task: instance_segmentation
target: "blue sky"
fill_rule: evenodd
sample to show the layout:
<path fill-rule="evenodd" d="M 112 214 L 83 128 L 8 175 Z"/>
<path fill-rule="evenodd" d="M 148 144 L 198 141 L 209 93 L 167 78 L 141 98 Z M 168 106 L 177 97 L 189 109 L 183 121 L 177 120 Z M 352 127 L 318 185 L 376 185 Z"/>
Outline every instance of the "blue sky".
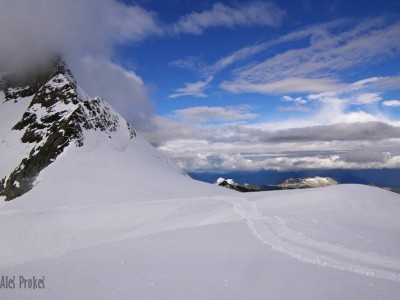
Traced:
<path fill-rule="evenodd" d="M 14 41 L 15 48 L 2 46 L 3 57 L 15 57 L 15 61 L 38 61 L 39 56 L 52 51 L 60 52 L 71 67 L 80 84 L 90 95 L 103 97 L 112 104 L 152 143 L 188 171 L 217 170 L 253 170 L 266 169 L 283 170 L 317 168 L 400 168 L 400 2 L 394 0 L 376 1 L 312 1 L 203 1 L 159 0 L 123 1 L 110 0 L 62 1 L 38 0 L 39 5 L 32 7 L 28 0 L 17 0 L 0 4 L 1 20 L 7 24 L 0 29 L 0 38 Z M 36 40 L 29 52 L 24 52 L 26 40 Z M 23 14 L 25 21 L 9 26 Z"/>
<path fill-rule="evenodd" d="M 318 30 L 327 27 L 325 34 L 343 34 L 355 29 L 357 25 L 375 22 L 394 23 L 399 16 L 394 13 L 400 9 L 396 1 L 387 1 L 386 6 L 376 1 L 351 2 L 347 1 L 281 1 L 274 4 L 268 2 L 279 14 L 271 24 L 253 24 L 249 15 L 249 24 L 238 24 L 231 27 L 224 25 L 204 27 L 201 33 L 182 33 L 169 36 L 153 37 L 138 44 L 120 46 L 114 55 L 114 60 L 119 63 L 131 65 L 150 88 L 150 96 L 156 103 L 156 112 L 161 115 L 167 115 L 175 110 L 201 105 L 210 106 L 220 106 L 250 104 L 257 110 L 274 118 L 284 118 L 295 113 L 284 113 L 278 107 L 291 107 L 289 103 L 280 101 L 285 91 L 266 93 L 258 93 L 247 89 L 231 92 L 235 87 L 228 84 L 235 80 L 235 73 L 251 64 L 261 63 L 267 59 L 294 49 L 308 48 L 313 34 L 318 39 Z M 312 78 L 327 77 L 342 83 L 351 83 L 368 77 L 394 75 L 398 73 L 396 62 L 399 57 L 390 57 L 386 51 L 377 51 L 365 59 L 342 67 L 337 70 L 321 69 Z M 142 6 L 157 13 L 160 22 L 173 23 L 195 12 L 199 15 L 213 12 L 217 15 L 216 3 L 233 10 L 244 10 L 251 5 L 263 7 L 264 2 L 242 2 L 232 1 L 218 2 L 206 1 L 199 4 L 194 1 L 177 1 L 167 4 L 162 1 L 143 1 Z M 215 71 L 209 70 L 223 59 L 247 49 L 255 53 L 243 53 L 243 57 L 230 65 Z M 304 37 L 279 43 L 278 40 L 304 30 Z M 308 94 L 289 90 L 296 98 Z M 271 77 L 278 76 L 281 69 L 275 69 Z M 372 30 L 382 28 L 377 24 Z M 353 59 L 349 56 L 343 59 Z M 375 63 L 376 58 L 380 63 Z M 269 8 L 265 8 L 266 14 Z"/>

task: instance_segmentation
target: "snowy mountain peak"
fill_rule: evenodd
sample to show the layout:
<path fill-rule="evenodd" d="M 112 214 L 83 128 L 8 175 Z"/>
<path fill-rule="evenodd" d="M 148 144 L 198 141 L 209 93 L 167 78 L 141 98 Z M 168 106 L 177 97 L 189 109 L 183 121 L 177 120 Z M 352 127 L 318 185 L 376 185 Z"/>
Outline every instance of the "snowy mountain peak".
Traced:
<path fill-rule="evenodd" d="M 259 189 L 253 186 L 247 184 L 241 185 L 237 183 L 232 179 L 225 179 L 221 177 L 217 179 L 218 180 L 214 183 L 217 184 L 219 186 L 234 190 L 241 192 L 252 192 L 259 191 Z"/>
<path fill-rule="evenodd" d="M 316 176 L 318 177 L 300 178 L 291 178 L 286 180 L 282 183 L 278 185 L 279 187 L 286 188 L 307 188 L 324 187 L 339 184 L 334 179 L 327 177 L 322 177 Z"/>
<path fill-rule="evenodd" d="M 14 146 L 19 146 L 19 152 L 24 154 L 21 160 L 10 169 L 0 170 L 0 195 L 7 200 L 11 200 L 30 190 L 37 175 L 57 158 L 69 145 L 82 146 L 88 131 L 100 131 L 104 136 L 111 139 L 118 131 L 122 131 L 126 139 L 131 139 L 136 136 L 136 132 L 113 108 L 100 98 L 89 98 L 77 84 L 70 70 L 62 60 L 58 59 L 55 62 L 37 72 L 22 76 L 14 76 L 10 74 L 3 76 L 0 95 L 1 114 L 11 114 L 15 119 L 5 116 L 2 120 L 9 119 L 10 123 L 1 125 L 10 127 L 2 129 L 2 144 L 9 144 L 10 130 L 17 131 L 19 136 L 19 141 L 14 141 Z"/>
<path fill-rule="evenodd" d="M 27 72 L 23 74 L 19 72 L 15 74 L 8 73 L 3 75 L 1 80 L 0 89 L 4 91 L 6 101 L 14 100 L 16 102 L 21 98 L 31 96 L 37 94 L 43 87 L 46 83 L 50 84 L 63 81 L 64 77 L 70 83 L 76 86 L 76 82 L 70 70 L 60 58 L 56 58 L 50 61 L 47 65 L 38 67 L 37 70 Z M 50 82 L 52 78 L 55 82 Z"/>
<path fill-rule="evenodd" d="M 221 177 L 217 179 L 216 183 L 217 185 L 221 185 L 225 182 L 230 185 L 237 185 L 233 179 L 225 179 Z"/>

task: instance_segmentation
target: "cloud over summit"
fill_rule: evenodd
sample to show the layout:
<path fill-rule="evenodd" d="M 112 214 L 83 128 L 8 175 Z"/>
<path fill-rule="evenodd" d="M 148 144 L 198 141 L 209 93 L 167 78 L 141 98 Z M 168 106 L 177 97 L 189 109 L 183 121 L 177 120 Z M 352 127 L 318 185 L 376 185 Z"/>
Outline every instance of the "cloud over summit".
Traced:
<path fill-rule="evenodd" d="M 133 43 L 138 42 L 149 36 L 160 34 L 160 29 L 155 14 L 140 7 L 128 5 L 114 0 L 40 0 L 34 1 L 26 0 L 0 1 L 0 70 L 7 71 L 25 70 L 31 67 L 36 67 L 46 61 L 51 55 L 61 55 L 70 67 L 78 81 L 91 96 L 101 96 L 113 105 L 131 122 L 140 128 L 145 122 L 142 118 L 151 114 L 153 104 L 149 101 L 145 86 L 141 78 L 132 71 L 116 64 L 111 61 L 114 47 L 122 43 Z"/>

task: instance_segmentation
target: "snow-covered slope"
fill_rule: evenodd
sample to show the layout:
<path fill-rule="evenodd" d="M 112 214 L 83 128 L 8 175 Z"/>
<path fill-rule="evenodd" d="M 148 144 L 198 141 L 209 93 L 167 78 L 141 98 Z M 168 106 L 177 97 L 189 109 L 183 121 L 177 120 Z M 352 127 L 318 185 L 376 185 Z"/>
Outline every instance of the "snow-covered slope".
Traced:
<path fill-rule="evenodd" d="M 400 196 L 378 188 L 358 185 L 338 185 L 324 188 L 242 194 L 231 190 L 192 180 L 149 144 L 139 134 L 135 137 L 123 118 L 102 101 L 79 96 L 84 119 L 77 123 L 91 122 L 93 110 L 83 108 L 87 102 L 100 110 L 99 116 L 108 116 L 101 125 L 113 120 L 117 130 L 81 127 L 80 134 L 62 149 L 53 161 L 40 171 L 34 182 L 35 187 L 11 202 L 0 201 L 0 299 L 397 299 L 400 292 Z M 2 125 L 1 137 L 3 141 L 1 156 L 2 174 L 8 174 L 41 142 L 21 143 L 20 139 L 27 130 L 5 130 Z M 42 109 L 30 110 L 31 97 L 23 97 L 15 103 L 7 101 L 0 106 L 5 109 L 3 124 L 15 125 L 21 120 L 19 116 L 28 110 L 38 116 Z M 21 283 L 21 279 L 32 279 L 42 279 L 41 287 Z M 71 105 L 62 115 L 67 118 L 74 110 Z M 14 287 L 1 283 L 14 278 Z"/>
<path fill-rule="evenodd" d="M 145 188 L 146 182 L 133 175 L 132 186 L 104 186 L 108 178 L 99 181 L 97 192 L 93 190 L 97 176 L 87 186 L 75 180 L 66 186 L 60 183 L 56 188 L 54 175 L 60 175 L 54 163 L 44 172 L 41 184 L 17 201 L 5 202 L 0 206 L 1 245 L 5 245 L 0 253 L 0 271 L 1 275 L 45 278 L 45 289 L 19 289 L 0 289 L 1 299 L 268 299 L 397 299 L 400 292 L 400 196 L 374 187 L 351 185 L 342 185 L 318 189 L 252 193 L 243 194 L 220 188 L 212 193 L 193 183 L 172 178 L 165 180 L 172 189 L 164 194 L 166 186 L 154 190 Z M 161 168 L 160 173 L 165 175 L 166 169 Z M 68 153 L 61 159 L 67 161 Z"/>

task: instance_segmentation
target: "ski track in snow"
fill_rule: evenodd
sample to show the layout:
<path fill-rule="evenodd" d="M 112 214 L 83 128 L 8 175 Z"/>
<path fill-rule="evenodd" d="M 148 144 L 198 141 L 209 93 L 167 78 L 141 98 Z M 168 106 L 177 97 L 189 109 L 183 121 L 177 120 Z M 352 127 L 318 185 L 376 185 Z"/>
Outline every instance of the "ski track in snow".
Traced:
<path fill-rule="evenodd" d="M 225 197 L 201 197 L 191 198 L 191 206 L 195 203 L 204 203 L 204 200 L 212 200 L 208 204 L 221 201 L 230 205 L 238 216 L 245 221 L 254 236 L 263 243 L 269 245 L 272 249 L 285 254 L 301 262 L 355 273 L 360 275 L 400 282 L 400 260 L 395 258 L 385 256 L 357 249 L 348 248 L 342 245 L 334 244 L 324 241 L 319 241 L 289 227 L 283 218 L 276 216 L 264 216 L 258 209 L 255 202 L 239 197 Z M 158 199 L 158 200 L 129 203 L 74 205 L 61 207 L 47 211 L 46 209 L 33 210 L 30 212 L 43 213 L 101 208 L 115 208 L 120 207 L 125 210 L 129 207 L 136 207 L 151 205 L 158 203 L 174 207 L 171 211 L 165 211 L 166 216 L 177 210 L 187 208 L 187 198 L 178 198 L 170 199 Z M 224 221 L 218 216 L 210 216 L 209 220 L 204 220 L 204 215 L 201 219 L 189 220 L 181 219 L 178 225 L 172 222 L 168 227 L 165 223 L 162 230 L 156 226 L 140 232 L 135 230 L 129 234 L 107 239 L 106 243 L 110 243 L 131 238 L 141 237 L 159 232 L 234 221 L 231 217 Z M 32 259 L 25 259 L 21 261 L 13 261 L 11 265 L 46 257 L 64 255 L 67 251 L 82 249 L 105 243 L 103 240 L 79 246 L 37 256 Z M 145 223 L 154 221 L 157 223 L 163 220 L 163 216 L 158 215 L 148 219 Z M 0 213 L 1 214 L 19 214 L 20 210 L 12 210 Z M 172 219 L 178 219 L 183 216 L 179 214 Z"/>
<path fill-rule="evenodd" d="M 255 237 L 275 250 L 283 253 L 303 263 L 308 263 L 322 267 L 326 267 L 354 273 L 361 275 L 400 282 L 400 260 L 393 258 L 357 249 L 351 249 L 341 245 L 318 241 L 302 233 L 288 227 L 284 219 L 277 216 L 270 217 L 264 216 L 259 212 L 255 203 L 242 198 L 226 198 L 225 201 L 231 204 L 238 215 L 243 218 Z"/>

